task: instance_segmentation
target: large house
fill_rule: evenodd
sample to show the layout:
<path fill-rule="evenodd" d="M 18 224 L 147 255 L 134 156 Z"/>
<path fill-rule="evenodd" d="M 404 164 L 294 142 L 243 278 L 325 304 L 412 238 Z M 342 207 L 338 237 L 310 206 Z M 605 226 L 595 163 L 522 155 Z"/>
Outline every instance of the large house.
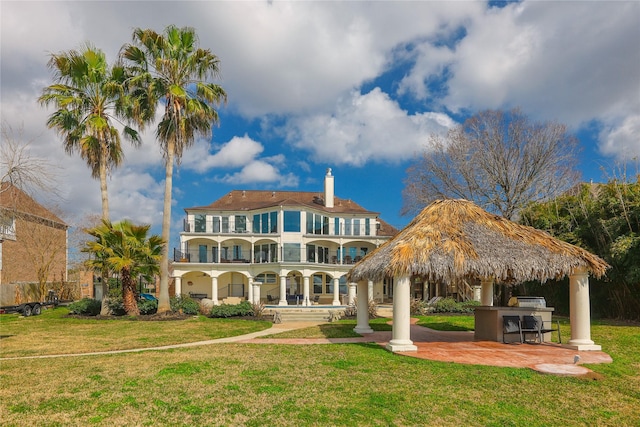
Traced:
<path fill-rule="evenodd" d="M 342 305 L 353 302 L 356 284 L 347 284 L 345 276 L 355 262 L 396 234 L 397 230 L 379 218 L 377 212 L 368 211 L 353 201 L 339 198 L 334 195 L 334 177 L 328 168 L 324 181 L 324 192 L 264 191 L 234 190 L 207 206 L 185 208 L 184 230 L 180 235 L 180 248 L 174 249 L 173 275 L 175 282 L 175 294 L 212 299 L 215 304 L 245 299 L 279 305 L 304 305 L 319 304 Z M 369 284 L 369 296 L 381 301 L 392 297 L 392 286 L 385 282 Z"/>
<path fill-rule="evenodd" d="M 8 182 L 2 182 L 0 186 L 0 305 L 11 305 L 21 300 L 41 300 L 44 296 L 42 286 L 56 281 L 61 282 L 67 280 L 67 225 L 56 215 L 41 205 L 21 190 Z"/>

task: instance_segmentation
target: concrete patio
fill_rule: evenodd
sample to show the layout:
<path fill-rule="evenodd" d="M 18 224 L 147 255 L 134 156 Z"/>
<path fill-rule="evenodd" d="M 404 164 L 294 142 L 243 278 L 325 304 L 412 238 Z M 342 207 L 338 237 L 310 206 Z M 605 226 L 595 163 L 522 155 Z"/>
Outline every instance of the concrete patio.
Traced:
<path fill-rule="evenodd" d="M 555 343 L 529 344 L 506 344 L 490 341 L 474 341 L 474 332 L 443 332 L 416 325 L 416 319 L 411 319 L 410 336 L 418 351 L 394 352 L 400 355 L 430 360 L 464 364 L 533 369 L 540 372 L 561 375 L 589 375 L 592 371 L 580 365 L 589 364 L 612 363 L 611 356 L 601 351 L 579 351 L 567 348 Z M 341 343 L 369 343 L 373 342 L 385 347 L 391 339 L 392 331 L 377 331 L 357 338 L 311 338 L 307 339 L 299 338 L 294 339 L 284 338 L 253 338 L 236 342 L 275 344 L 304 344 L 302 345 Z M 304 323 L 297 324 L 275 325 L 269 331 L 277 335 L 279 327 L 287 330 L 317 325 L 319 323 Z"/>

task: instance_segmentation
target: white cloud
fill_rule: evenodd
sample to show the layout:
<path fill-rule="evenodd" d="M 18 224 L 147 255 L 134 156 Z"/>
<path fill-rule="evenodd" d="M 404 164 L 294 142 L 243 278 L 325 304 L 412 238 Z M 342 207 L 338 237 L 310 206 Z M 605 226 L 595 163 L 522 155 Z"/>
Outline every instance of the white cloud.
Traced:
<path fill-rule="evenodd" d="M 265 114 L 297 114 L 327 109 L 344 93 L 378 76 L 393 64 L 392 50 L 400 44 L 412 42 L 414 38 L 455 28 L 483 8 L 482 3 L 430 2 L 212 2 L 199 4 L 195 26 L 201 29 L 201 40 L 212 47 L 221 59 L 223 78 L 222 82 L 229 94 L 229 107 L 251 117 L 258 117 Z"/>
<path fill-rule="evenodd" d="M 430 134 L 446 132 L 454 123 L 447 115 L 436 113 L 421 113 L 410 115 L 385 93 L 377 88 L 363 95 L 355 91 L 339 101 L 333 114 L 318 114 L 290 119 L 287 140 L 296 147 L 312 152 L 310 157 L 319 162 L 329 162 L 333 164 L 347 164 L 362 166 L 369 161 L 396 163 L 410 158 L 420 150 Z"/>
<path fill-rule="evenodd" d="M 429 133 L 444 131 L 454 123 L 447 115 L 413 108 L 410 113 L 403 103 L 410 93 L 414 99 L 432 106 L 442 105 L 454 112 L 518 106 L 535 119 L 554 119 L 575 127 L 594 121 L 606 128 L 601 135 L 601 153 L 622 158 L 638 151 L 637 118 L 640 114 L 640 36 L 640 2 L 546 2 L 524 1 L 501 8 L 488 8 L 484 2 L 179 2 L 106 2 L 35 2 L 1 1 L 1 82 L 0 115 L 14 127 L 23 124 L 27 139 L 34 139 L 33 151 L 65 167 L 63 182 L 69 211 L 100 212 L 99 187 L 81 158 L 65 155 L 58 137 L 44 126 L 48 112 L 36 103 L 42 87 L 52 81 L 46 66 L 49 53 L 76 48 L 90 40 L 113 60 L 136 26 L 161 31 L 169 24 L 196 27 L 202 47 L 209 48 L 221 58 L 222 79 L 219 83 L 229 92 L 229 111 L 286 129 L 290 145 L 311 155 L 285 158 L 269 140 L 269 154 L 264 156 L 265 142 L 238 135 L 212 152 L 208 141 L 197 141 L 192 150 L 186 150 L 181 170 L 205 174 L 216 168 L 229 168 L 223 182 L 243 184 L 266 183 L 295 187 L 300 179 L 289 170 L 310 172 L 316 162 L 356 165 L 378 162 L 399 164 L 420 150 Z M 164 173 L 161 153 L 151 127 L 144 134 L 144 145 L 135 151 L 125 144 L 126 169 L 114 172 L 110 183 L 120 201 L 111 202 L 116 215 L 135 219 L 154 218 Z M 369 85 L 390 69 L 400 70 L 387 94 L 378 88 L 361 94 L 362 85 Z M 447 79 L 446 96 L 430 90 L 429 82 Z M 189 191 L 176 184 L 173 194 Z M 247 129 L 236 129 L 228 134 L 242 135 Z"/>
<path fill-rule="evenodd" d="M 220 178 L 217 178 L 216 181 L 234 185 L 238 185 L 262 183 L 276 183 L 281 187 L 297 187 L 299 178 L 292 173 L 285 175 L 281 175 L 278 169 L 273 165 L 263 161 L 257 160 L 245 166 L 239 172 L 232 174 L 228 174 Z"/>
<path fill-rule="evenodd" d="M 640 36 L 640 2 L 537 2 L 529 1 L 487 11 L 469 26 L 467 35 L 457 46 L 451 65 L 452 76 L 449 82 L 449 94 L 443 101 L 451 110 L 466 109 L 473 110 L 514 106 L 522 106 L 527 113 L 538 118 L 555 119 L 574 127 L 594 119 L 606 120 L 623 117 L 638 107 L 640 86 L 640 50 L 636 47 Z"/>
<path fill-rule="evenodd" d="M 432 77 L 439 77 L 445 72 L 445 68 L 452 62 L 454 55 L 451 49 L 445 46 L 434 46 L 430 43 L 427 42 L 417 45 L 412 53 L 414 65 L 411 69 L 401 80 L 398 87 L 398 94 L 403 95 L 410 92 L 414 97 L 420 100 L 425 100 L 431 95 L 427 86 L 427 81 Z"/>
<path fill-rule="evenodd" d="M 605 154 L 613 157 L 620 161 L 625 162 L 632 160 L 638 160 L 640 156 L 640 115 L 627 117 L 619 126 L 604 129 L 600 134 L 600 150 Z"/>
<path fill-rule="evenodd" d="M 196 146 L 187 151 L 184 156 L 184 163 L 186 168 L 192 169 L 198 172 L 206 172 L 214 168 L 235 168 L 244 166 L 254 161 L 257 156 L 265 150 L 262 144 L 252 139 L 246 134 L 242 137 L 236 136 L 226 143 L 218 147 L 212 147 L 219 150 L 213 154 L 210 153 L 211 146 L 206 141 L 199 141 Z"/>

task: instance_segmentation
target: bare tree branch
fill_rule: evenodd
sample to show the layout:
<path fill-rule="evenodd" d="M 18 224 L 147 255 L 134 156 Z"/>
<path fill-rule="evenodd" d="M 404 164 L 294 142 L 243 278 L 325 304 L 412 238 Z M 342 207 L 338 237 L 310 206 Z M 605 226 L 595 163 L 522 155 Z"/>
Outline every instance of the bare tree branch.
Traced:
<path fill-rule="evenodd" d="M 552 198 L 576 184 L 579 178 L 577 168 L 578 140 L 568 133 L 566 126 L 555 122 L 536 123 L 530 120 L 518 108 L 507 112 L 490 110 L 479 112 L 460 125 L 450 130 L 444 138 L 436 135 L 430 137 L 421 158 L 417 159 L 408 169 L 403 194 L 404 204 L 401 214 L 416 213 L 435 199 L 462 198 L 473 201 L 488 210 L 510 219 L 522 208 L 531 202 Z"/>
<path fill-rule="evenodd" d="M 3 121 L 0 131 L 2 142 L 0 146 L 0 183 L 8 182 L 17 188 L 33 197 L 36 193 L 54 195 L 61 199 L 57 184 L 60 168 L 43 158 L 32 156 L 30 149 L 31 141 L 23 141 L 23 128 L 14 131 L 12 127 Z"/>

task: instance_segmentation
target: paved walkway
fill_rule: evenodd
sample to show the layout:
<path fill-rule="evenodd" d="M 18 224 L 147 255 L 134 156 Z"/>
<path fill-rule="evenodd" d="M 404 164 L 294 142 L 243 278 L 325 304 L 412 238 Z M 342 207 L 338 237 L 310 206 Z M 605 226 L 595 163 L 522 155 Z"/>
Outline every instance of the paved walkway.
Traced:
<path fill-rule="evenodd" d="M 554 343 L 532 344 L 508 344 L 486 341 L 474 341 L 473 332 L 443 332 L 416 325 L 413 318 L 410 333 L 411 339 L 417 347 L 417 352 L 400 352 L 396 353 L 406 356 L 437 361 L 505 367 L 530 368 L 541 372 L 562 375 L 587 375 L 592 372 L 579 364 L 612 363 L 611 356 L 601 351 L 578 351 L 566 348 Z M 349 338 L 262 338 L 265 336 L 317 325 L 323 322 L 291 322 L 275 324 L 269 329 L 239 336 L 187 343 L 147 348 L 94 352 L 78 354 L 66 354 L 2 358 L 2 360 L 71 357 L 128 353 L 191 347 L 224 343 L 283 344 L 314 345 L 319 344 L 352 343 L 376 343 L 384 347 L 391 339 L 392 331 L 378 331 L 361 337 Z"/>

